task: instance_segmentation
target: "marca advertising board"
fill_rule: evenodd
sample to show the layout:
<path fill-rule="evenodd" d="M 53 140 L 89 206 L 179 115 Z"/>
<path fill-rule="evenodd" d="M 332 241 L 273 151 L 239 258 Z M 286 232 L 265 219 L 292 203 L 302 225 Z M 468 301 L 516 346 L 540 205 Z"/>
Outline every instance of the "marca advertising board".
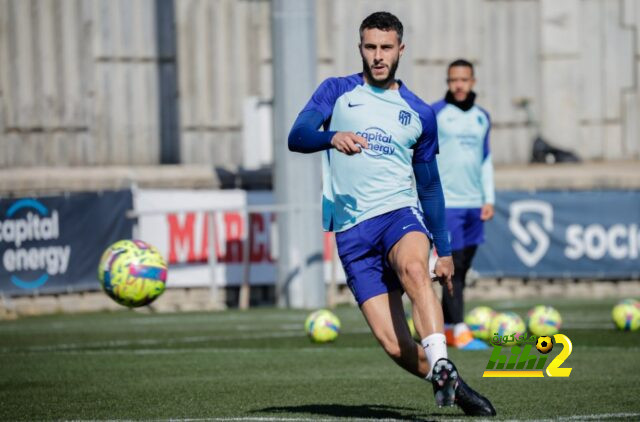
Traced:
<path fill-rule="evenodd" d="M 212 278 L 219 285 L 240 285 L 244 275 L 243 259 L 246 236 L 244 214 L 241 210 L 245 206 L 274 204 L 272 191 L 218 190 L 138 190 L 134 196 L 135 209 L 139 215 L 138 220 L 137 236 L 155 245 L 167 259 L 170 267 L 167 286 L 172 287 L 210 286 Z M 273 212 L 250 213 L 247 226 L 249 235 L 249 246 L 248 257 L 250 282 L 257 285 L 274 284 L 276 277 L 276 259 L 277 213 Z M 330 258 L 333 245 L 331 235 L 327 234 L 325 238 L 325 274 L 330 277 Z M 212 270 L 209 264 L 210 227 L 214 228 L 213 238 L 216 260 Z M 212 223 L 211 214 L 207 210 L 218 209 L 222 207 L 233 210 L 216 212 Z M 343 269 L 337 268 L 337 281 L 344 281 Z"/>

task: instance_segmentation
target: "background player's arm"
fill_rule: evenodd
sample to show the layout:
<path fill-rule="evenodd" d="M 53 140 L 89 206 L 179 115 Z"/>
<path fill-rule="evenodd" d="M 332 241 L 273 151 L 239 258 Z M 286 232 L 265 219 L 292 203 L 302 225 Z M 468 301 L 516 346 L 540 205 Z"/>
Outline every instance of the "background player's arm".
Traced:
<path fill-rule="evenodd" d="M 489 141 L 489 137 L 491 126 L 489 115 L 487 113 L 487 117 L 489 121 L 489 126 L 486 132 L 483 145 L 483 160 L 481 170 L 482 186 L 484 198 L 484 203 L 481 210 L 481 219 L 484 221 L 490 220 L 494 214 L 495 191 L 494 182 L 494 170 L 492 160 L 492 156 L 490 152 Z"/>
<path fill-rule="evenodd" d="M 288 139 L 289 150 L 294 152 L 311 153 L 324 150 L 331 148 L 335 148 L 339 151 L 348 155 L 359 153 L 361 148 L 367 148 L 367 141 L 362 137 L 350 132 L 322 131 L 318 130 L 322 125 L 324 121 L 322 114 L 316 111 L 308 110 L 300 113 L 291 130 Z"/>

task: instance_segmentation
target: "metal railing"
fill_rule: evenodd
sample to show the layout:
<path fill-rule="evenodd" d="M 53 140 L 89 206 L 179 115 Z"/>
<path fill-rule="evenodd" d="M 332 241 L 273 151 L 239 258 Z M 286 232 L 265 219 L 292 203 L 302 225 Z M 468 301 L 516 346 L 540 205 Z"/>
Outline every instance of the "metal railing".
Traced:
<path fill-rule="evenodd" d="M 127 212 L 127 218 L 134 218 L 153 215 L 187 213 L 203 213 L 207 214 L 208 258 L 208 262 L 210 278 L 210 298 L 216 307 L 223 306 L 220 302 L 216 272 L 218 264 L 218 256 L 215 245 L 216 221 L 216 216 L 220 213 L 236 212 L 242 215 L 242 231 L 243 235 L 242 242 L 242 276 L 239 294 L 239 309 L 245 310 L 249 308 L 250 298 L 250 258 L 251 236 L 248 217 L 252 214 L 267 213 L 274 213 L 280 215 L 296 212 L 311 211 L 319 211 L 320 207 L 316 204 L 263 204 L 261 205 L 223 206 L 213 207 L 187 207 L 156 210 L 143 210 L 139 211 L 131 210 Z M 334 242 L 331 258 L 331 273 L 327 301 L 328 307 L 334 307 L 336 302 L 335 290 L 337 283 L 337 255 Z M 277 221 L 283 221 L 279 217 Z"/>

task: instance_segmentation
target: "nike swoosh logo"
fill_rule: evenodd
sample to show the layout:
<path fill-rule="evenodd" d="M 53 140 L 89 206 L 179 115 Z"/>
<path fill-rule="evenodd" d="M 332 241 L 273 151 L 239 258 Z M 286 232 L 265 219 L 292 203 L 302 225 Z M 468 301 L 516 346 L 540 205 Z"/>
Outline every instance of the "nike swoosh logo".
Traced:
<path fill-rule="evenodd" d="M 409 227 L 415 225 L 415 223 L 411 224 L 410 224 L 402 227 L 402 230 L 404 230 Z"/>
<path fill-rule="evenodd" d="M 348 105 L 348 107 L 355 107 L 365 105 L 361 103 L 362 104 L 353 104 L 349 102 Z"/>

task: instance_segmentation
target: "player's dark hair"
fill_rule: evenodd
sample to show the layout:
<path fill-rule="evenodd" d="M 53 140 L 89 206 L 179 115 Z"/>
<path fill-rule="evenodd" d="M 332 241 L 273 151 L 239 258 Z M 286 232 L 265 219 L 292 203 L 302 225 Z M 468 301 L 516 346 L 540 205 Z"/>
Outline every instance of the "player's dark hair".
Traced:
<path fill-rule="evenodd" d="M 359 29 L 360 39 L 361 41 L 363 37 L 363 31 L 366 29 L 377 29 L 385 31 L 389 31 L 392 30 L 396 32 L 398 36 L 399 43 L 402 43 L 403 33 L 403 26 L 400 20 L 394 15 L 388 12 L 381 11 L 373 13 L 365 18 L 362 22 Z"/>
<path fill-rule="evenodd" d="M 473 77 L 474 73 L 474 68 L 472 63 L 464 59 L 458 59 L 450 63 L 447 70 L 449 70 L 453 67 L 467 67 L 471 69 L 471 74 Z"/>

